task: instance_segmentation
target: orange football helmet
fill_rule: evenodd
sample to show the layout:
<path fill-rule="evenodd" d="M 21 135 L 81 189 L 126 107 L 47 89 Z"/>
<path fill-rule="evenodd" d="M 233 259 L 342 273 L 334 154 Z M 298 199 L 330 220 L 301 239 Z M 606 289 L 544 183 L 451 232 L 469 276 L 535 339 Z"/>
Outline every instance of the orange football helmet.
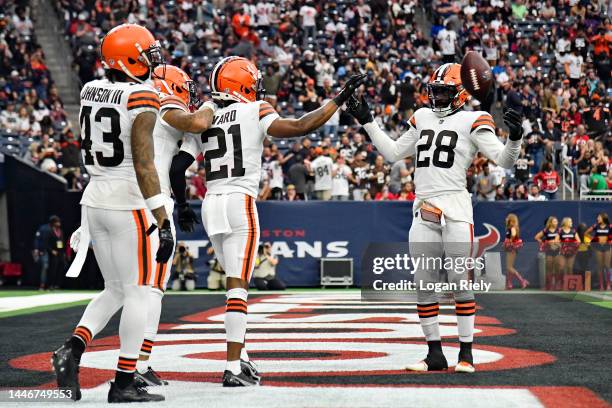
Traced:
<path fill-rule="evenodd" d="M 101 45 L 101 54 L 104 67 L 108 69 L 113 69 L 124 72 L 129 77 L 141 83 L 148 79 L 150 75 L 156 67 L 164 64 L 161 52 L 161 46 L 149 30 L 142 26 L 134 24 L 122 24 L 110 30 L 103 39 Z"/>
<path fill-rule="evenodd" d="M 464 88 L 461 81 L 460 72 L 461 64 L 446 63 L 436 69 L 432 75 L 427 85 L 428 97 L 433 111 L 440 116 L 446 116 L 453 113 L 462 107 L 471 97 Z"/>
<path fill-rule="evenodd" d="M 262 93 L 261 84 L 261 74 L 255 65 L 250 61 L 242 57 L 232 56 L 223 59 L 216 64 L 210 76 L 210 80 L 211 92 L 213 99 L 228 100 L 246 103 L 256 101 L 258 93 Z"/>
<path fill-rule="evenodd" d="M 156 67 L 154 71 L 154 87 L 161 92 L 170 95 L 175 95 L 185 102 L 186 106 L 197 106 L 199 102 L 197 95 L 196 85 L 186 72 L 176 66 L 168 65 Z"/>

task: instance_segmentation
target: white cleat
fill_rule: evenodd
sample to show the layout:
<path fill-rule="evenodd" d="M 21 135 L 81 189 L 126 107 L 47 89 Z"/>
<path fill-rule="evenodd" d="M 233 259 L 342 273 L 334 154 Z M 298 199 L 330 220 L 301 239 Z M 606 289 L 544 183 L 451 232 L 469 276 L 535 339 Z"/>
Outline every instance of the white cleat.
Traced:
<path fill-rule="evenodd" d="M 427 363 L 424 362 L 426 361 L 420 361 L 420 362 L 408 365 L 405 369 L 408 371 L 424 372 L 428 371 L 428 367 Z"/>
<path fill-rule="evenodd" d="M 460 373 L 474 373 L 475 371 L 475 367 L 471 364 L 468 362 L 464 361 L 460 361 L 455 367 L 455 372 Z"/>

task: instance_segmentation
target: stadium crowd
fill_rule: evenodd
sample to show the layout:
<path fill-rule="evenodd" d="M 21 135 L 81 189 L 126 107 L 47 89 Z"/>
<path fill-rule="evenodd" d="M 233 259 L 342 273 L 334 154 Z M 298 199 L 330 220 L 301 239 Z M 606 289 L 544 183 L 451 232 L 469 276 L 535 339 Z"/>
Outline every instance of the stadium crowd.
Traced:
<path fill-rule="evenodd" d="M 25 157 L 44 170 L 64 176 L 72 189 L 80 189 L 79 144 L 71 130 L 63 104 L 46 65 L 43 51 L 36 40 L 33 23 L 27 3 L 10 0 L 1 2 L 2 8 L 0 15 L 0 153 L 17 154 Z"/>
<path fill-rule="evenodd" d="M 542 1 L 406 0 L 308 1 L 296 0 L 270 2 L 249 0 L 245 2 L 193 0 L 167 1 L 57 0 L 56 5 L 64 17 L 66 33 L 76 57 L 77 69 L 83 83 L 104 74 L 97 53 L 103 32 L 122 22 L 142 23 L 152 30 L 165 48 L 167 61 L 184 69 L 196 80 L 204 97 L 208 88 L 207 76 L 215 62 L 223 56 L 238 54 L 254 60 L 262 70 L 266 97 L 284 116 L 297 116 L 316 108 L 329 98 L 350 74 L 358 70 L 369 74 L 366 92 L 374 108 L 376 120 L 395 138 L 405 130 L 411 113 L 428 104 L 425 83 L 436 66 L 444 62 L 459 62 L 467 50 L 481 51 L 493 69 L 497 86 L 488 101 L 473 101 L 467 109 L 483 109 L 498 114 L 503 105 L 523 112 L 525 136 L 524 150 L 513 171 L 506 172 L 479 155 L 469 170 L 467 185 L 476 200 L 541 200 L 558 198 L 562 167 L 568 165 L 582 189 L 612 190 L 610 115 L 610 57 L 612 40 L 611 5 L 603 1 Z M 413 199 L 412 160 L 385 163 L 350 116 L 340 111 L 320 132 L 293 143 L 269 141 L 262 158 L 265 164 L 260 199 Z M 195 167 L 188 174 L 191 198 L 201 198 L 205 193 L 205 172 Z M 430 25 L 414 18 L 418 7 L 425 11 Z M 505 140 L 506 132 L 499 127 L 499 138 Z"/>

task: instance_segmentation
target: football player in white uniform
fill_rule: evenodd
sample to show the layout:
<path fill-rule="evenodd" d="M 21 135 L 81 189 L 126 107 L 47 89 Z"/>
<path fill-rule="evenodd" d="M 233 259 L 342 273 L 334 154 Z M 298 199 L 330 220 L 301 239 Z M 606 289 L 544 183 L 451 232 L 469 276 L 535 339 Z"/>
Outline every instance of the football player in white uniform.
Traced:
<path fill-rule="evenodd" d="M 409 246 L 412 257 L 446 258 L 459 262 L 472 255 L 473 231 L 473 211 L 470 195 L 466 188 L 466 172 L 478 150 L 502 168 L 511 168 L 519 155 L 522 135 L 520 114 L 510 110 L 504 114 L 504 121 L 511 131 L 505 145 L 500 142 L 495 133 L 495 123 L 490 114 L 482 111 L 468 111 L 461 108 L 470 99 L 460 80 L 460 65 L 448 63 L 441 66 L 434 72 L 427 86 L 431 108 L 422 108 L 416 111 L 409 121 L 409 129 L 396 142 L 388 137 L 373 120 L 365 99 L 350 98 L 347 109 L 363 126 L 377 148 L 388 161 L 393 162 L 409 156 L 415 156 L 415 172 L 416 198 L 413 209 L 414 217 L 409 236 Z M 417 309 L 423 331 L 429 346 L 429 352 L 424 361 L 408 366 L 407 370 L 420 371 L 446 370 L 448 366 L 441 347 L 438 320 L 439 307 L 437 293 L 420 289 L 421 283 L 438 282 L 441 271 L 431 264 L 432 268 L 419 267 L 415 272 L 415 281 L 417 285 Z M 455 367 L 455 372 L 474 372 L 472 349 L 474 318 L 476 307 L 473 291 L 459 289 L 454 292 L 460 347 L 458 363 Z M 467 271 L 459 273 L 459 269 L 448 271 L 448 281 L 458 285 L 468 279 Z"/>
<path fill-rule="evenodd" d="M 153 131 L 155 154 L 155 164 L 158 174 L 167 214 L 173 214 L 174 203 L 171 197 L 169 173 L 172 159 L 179 151 L 179 143 L 184 138 L 195 137 L 210 127 L 216 106 L 211 102 L 203 103 L 200 109 L 192 113 L 189 109 L 198 105 L 197 93 L 195 84 L 183 70 L 175 66 L 168 65 L 154 69 L 154 87 L 160 94 L 160 113 Z M 152 269 L 153 278 L 151 291 L 149 295 L 149 307 L 144 339 L 140 352 L 139 363 L 143 365 L 144 370 L 136 371 L 135 375 L 137 382 L 147 386 L 163 385 L 168 383 L 159 378 L 158 374 L 150 367 L 145 367 L 152 351 L 159 324 L 162 305 L 162 300 L 170 274 L 170 268 L 167 263 L 153 263 Z M 175 237 L 174 220 L 170 217 L 172 233 Z M 169 259 L 173 258 L 172 254 Z"/>
<path fill-rule="evenodd" d="M 52 360 L 59 387 L 70 391 L 74 400 L 81 397 L 78 375 L 80 358 L 87 344 L 104 328 L 111 317 L 122 307 L 119 329 L 120 349 L 115 378 L 108 395 L 108 402 L 128 402 L 161 401 L 165 397 L 148 393 L 133 382 L 136 364 L 143 339 L 152 274 L 153 251 L 157 251 L 156 259 L 161 263 L 167 262 L 172 252 L 174 244 L 170 223 L 154 162 L 154 148 L 152 135 L 160 106 L 159 95 L 149 83 L 154 67 L 163 64 L 160 45 L 146 28 L 133 24 L 124 24 L 111 29 L 101 43 L 101 55 L 107 71 L 107 78 L 89 82 L 82 88 L 80 116 L 82 157 L 91 179 L 82 196 L 82 220 L 79 234 L 79 251 L 85 251 L 90 241 L 105 282 L 105 289 L 89 303 L 71 338 L 53 354 Z M 159 234 L 152 234 L 157 227 Z"/>
<path fill-rule="evenodd" d="M 202 220 L 218 259 L 226 273 L 227 301 L 225 324 L 227 343 L 227 361 L 223 379 L 223 386 L 248 386 L 258 384 L 260 376 L 254 365 L 250 362 L 244 346 L 247 316 L 247 291 L 254 265 L 259 237 L 259 226 L 255 200 L 257 196 L 262 165 L 263 140 L 267 135 L 284 138 L 301 136 L 309 133 L 326 123 L 329 119 L 363 81 L 366 75 L 357 75 L 349 79 L 337 96 L 325 105 L 297 119 L 282 119 L 268 102 L 257 101 L 261 76 L 256 66 L 247 59 L 239 57 L 229 57 L 222 60 L 214 67 L 210 78 L 213 100 L 219 107 L 215 114 L 211 128 L 202 134 L 200 139 L 187 139 L 172 164 L 171 176 L 172 188 L 179 207 L 179 223 L 195 222 L 193 215 L 184 210 L 185 196 L 185 171 L 199 154 L 203 151 L 207 185 L 207 193 L 202 205 Z"/>

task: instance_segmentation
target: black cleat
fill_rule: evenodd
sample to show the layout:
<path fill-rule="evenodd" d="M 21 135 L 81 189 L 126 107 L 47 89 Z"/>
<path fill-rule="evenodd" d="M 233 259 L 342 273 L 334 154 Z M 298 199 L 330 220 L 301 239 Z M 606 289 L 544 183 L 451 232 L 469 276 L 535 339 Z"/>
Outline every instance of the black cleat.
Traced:
<path fill-rule="evenodd" d="M 243 372 L 237 375 L 233 374 L 230 370 L 225 370 L 223 376 L 222 382 L 224 387 L 236 387 L 251 386 L 255 386 L 259 385 L 255 379 L 248 375 Z"/>
<path fill-rule="evenodd" d="M 168 381 L 162 380 L 158 374 L 149 366 L 147 371 L 143 373 L 136 371 L 134 377 L 135 382 L 137 386 L 142 386 L 146 387 L 151 386 L 157 386 L 168 385 Z"/>
<path fill-rule="evenodd" d="M 60 390 L 64 390 L 70 392 L 70 398 L 77 401 L 81 399 L 81 393 L 79 381 L 79 364 L 74 356 L 70 342 L 67 342 L 52 354 L 52 363 L 56 376 L 58 387 Z"/>
<path fill-rule="evenodd" d="M 444 355 L 441 351 L 434 351 L 430 350 L 426 358 L 418 363 L 412 364 L 407 366 L 405 370 L 412 371 L 443 371 L 448 369 L 448 364 L 446 359 Z"/>
<path fill-rule="evenodd" d="M 259 383 L 261 380 L 261 373 L 259 372 L 257 367 L 254 362 L 250 361 L 241 360 L 240 363 L 242 373 L 243 373 L 257 381 Z"/>
<path fill-rule="evenodd" d="M 468 373 L 475 373 L 475 368 L 473 363 L 472 348 L 472 342 L 460 342 L 460 350 L 458 359 L 458 363 L 455 367 L 455 372 Z"/>
<path fill-rule="evenodd" d="M 143 402 L 157 402 L 166 400 L 163 395 L 155 394 L 151 394 L 147 392 L 146 388 L 137 386 L 134 381 L 123 389 L 119 388 L 114 382 L 110 382 L 110 388 L 107 401 L 110 403 L 120 403 Z"/>

